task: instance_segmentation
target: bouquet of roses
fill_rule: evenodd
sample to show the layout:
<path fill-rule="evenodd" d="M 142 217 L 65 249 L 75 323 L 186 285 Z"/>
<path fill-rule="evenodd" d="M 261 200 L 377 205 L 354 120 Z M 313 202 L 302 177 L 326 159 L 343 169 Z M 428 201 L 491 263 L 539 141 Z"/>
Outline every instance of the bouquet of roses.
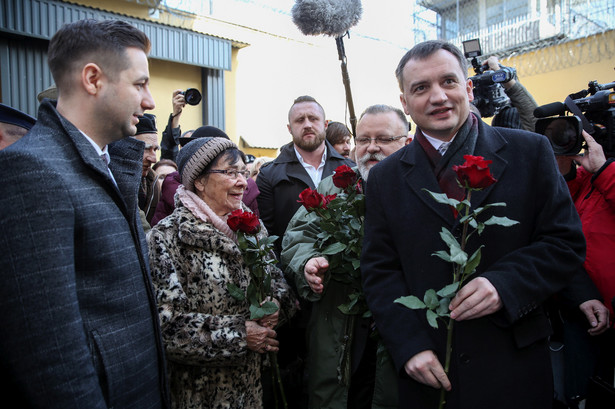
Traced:
<path fill-rule="evenodd" d="M 361 285 L 360 260 L 364 230 L 363 222 L 365 211 L 365 200 L 359 175 L 347 165 L 337 167 L 333 176 L 333 184 L 343 191 L 332 195 L 324 195 L 315 190 L 309 188 L 301 192 L 298 202 L 302 204 L 308 212 L 318 214 L 320 221 L 320 232 L 314 245 L 318 250 L 319 254 L 326 255 L 329 262 L 330 279 L 338 281 L 352 286 L 352 290 L 349 296 L 349 302 L 338 307 L 345 314 L 369 316 Z"/>
<path fill-rule="evenodd" d="M 464 200 L 460 201 L 449 197 L 445 194 L 435 193 L 424 189 L 436 202 L 450 206 L 454 209 L 455 214 L 463 228 L 460 241 L 445 227 L 441 228 L 440 236 L 447 246 L 449 251 L 437 251 L 433 255 L 451 263 L 453 267 L 453 282 L 439 290 L 430 289 L 426 291 L 422 300 L 413 295 L 398 298 L 394 301 L 412 309 L 426 309 L 426 317 L 429 324 L 434 328 L 438 328 L 438 319 L 445 320 L 447 327 L 447 343 L 444 370 L 448 374 L 450 366 L 452 347 L 452 336 L 454 320 L 450 318 L 449 307 L 450 302 L 467 279 L 473 274 L 480 263 L 482 245 L 470 256 L 465 251 L 468 239 L 475 233 L 481 234 L 487 225 L 510 226 L 519 223 L 505 217 L 493 216 L 481 223 L 479 216 L 487 209 L 498 206 L 506 206 L 506 203 L 492 203 L 476 209 L 472 209 L 470 201 L 472 192 L 481 190 L 497 182 L 491 174 L 488 165 L 493 162 L 480 156 L 464 155 L 466 162 L 462 165 L 452 167 L 457 175 L 458 183 L 466 192 Z M 442 388 L 440 397 L 439 408 L 444 408 L 446 391 Z"/>
<path fill-rule="evenodd" d="M 241 301 L 247 299 L 250 304 L 250 320 L 257 320 L 278 311 L 278 306 L 272 300 L 272 278 L 268 268 L 278 262 L 276 258 L 271 256 L 277 236 L 259 237 L 260 227 L 260 221 L 255 214 L 238 209 L 232 212 L 227 219 L 227 224 L 237 235 L 237 244 L 242 253 L 244 263 L 249 266 L 250 274 L 250 281 L 245 293 L 235 284 L 229 283 L 227 287 L 232 297 Z M 288 408 L 281 379 L 276 352 L 269 352 L 269 357 L 274 368 L 273 378 L 273 384 L 278 386 L 284 408 Z M 278 395 L 274 393 L 277 408 L 277 399 Z"/>

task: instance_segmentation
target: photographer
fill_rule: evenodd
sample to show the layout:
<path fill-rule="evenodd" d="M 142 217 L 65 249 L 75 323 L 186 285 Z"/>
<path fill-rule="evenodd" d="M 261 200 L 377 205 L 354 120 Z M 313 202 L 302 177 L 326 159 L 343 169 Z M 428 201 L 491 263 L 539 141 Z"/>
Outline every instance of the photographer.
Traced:
<path fill-rule="evenodd" d="M 612 320 L 613 314 L 612 300 L 615 296 L 615 260 L 612 255 L 612 250 L 615 246 L 615 170 L 614 159 L 605 157 L 602 146 L 583 130 L 583 137 L 587 144 L 586 154 L 571 156 L 556 156 L 560 172 L 566 180 L 576 208 L 580 216 L 587 245 L 586 259 L 584 263 L 584 268 L 598 289 L 608 308 L 606 316 L 594 312 L 591 306 L 585 310 L 581 309 L 588 317 L 594 314 L 598 320 L 598 328 L 604 323 L 608 325 L 603 329 L 594 328 L 587 331 L 590 336 L 582 336 L 585 329 L 578 325 L 578 320 L 569 320 L 564 316 L 566 342 L 573 351 L 577 358 L 568 370 L 579 380 L 593 375 L 598 376 L 612 385 L 615 365 L 615 331 Z M 573 385 L 582 398 L 586 396 L 587 384 Z"/>
<path fill-rule="evenodd" d="M 173 91 L 172 103 L 173 105 L 173 110 L 169 117 L 168 123 L 163 133 L 161 143 L 161 159 L 169 159 L 175 162 L 175 160 L 179 150 L 178 146 L 181 133 L 179 122 L 183 109 L 186 105 L 185 97 L 181 89 Z"/>
<path fill-rule="evenodd" d="M 501 83 L 507 96 L 509 97 L 512 107 L 516 108 L 520 122 L 520 128 L 529 131 L 534 132 L 535 128 L 536 119 L 533 114 L 534 110 L 538 105 L 532 96 L 528 91 L 518 80 L 516 74 L 510 81 Z M 492 56 L 482 63 L 482 65 L 488 65 L 490 70 L 497 71 L 502 68 L 496 56 Z M 497 122 L 502 120 L 503 115 L 512 116 L 515 114 L 506 108 L 494 117 L 492 126 L 503 126 Z M 516 122 L 508 120 L 507 123 L 511 123 Z"/>

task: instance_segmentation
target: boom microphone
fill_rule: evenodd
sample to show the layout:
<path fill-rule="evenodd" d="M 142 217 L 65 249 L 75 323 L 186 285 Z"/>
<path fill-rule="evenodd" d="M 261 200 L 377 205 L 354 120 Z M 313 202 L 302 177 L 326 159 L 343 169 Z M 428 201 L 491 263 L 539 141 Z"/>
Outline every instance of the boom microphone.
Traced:
<path fill-rule="evenodd" d="M 534 117 L 539 118 L 544 118 L 557 115 L 563 115 L 567 110 L 565 104 L 560 102 L 554 102 L 536 108 L 534 111 Z"/>
<path fill-rule="evenodd" d="M 357 24 L 361 17 L 362 11 L 360 0 L 296 0 L 296 4 L 291 8 L 293 21 L 304 35 L 318 35 L 322 34 L 337 38 L 344 35 L 351 27 Z"/>

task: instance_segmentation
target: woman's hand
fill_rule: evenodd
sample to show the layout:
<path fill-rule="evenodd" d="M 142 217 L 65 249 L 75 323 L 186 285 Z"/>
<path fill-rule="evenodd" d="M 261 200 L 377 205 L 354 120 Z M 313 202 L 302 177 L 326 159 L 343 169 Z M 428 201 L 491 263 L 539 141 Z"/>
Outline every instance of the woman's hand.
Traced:
<path fill-rule="evenodd" d="M 273 329 L 278 325 L 279 319 L 280 304 L 278 300 L 274 298 L 267 297 L 267 299 L 263 302 L 270 301 L 277 305 L 278 309 L 275 313 L 265 316 L 257 321 L 260 325 L 268 328 Z"/>
<path fill-rule="evenodd" d="M 277 335 L 275 331 L 269 328 L 259 325 L 256 321 L 248 320 L 246 323 L 246 331 L 247 335 L 246 340 L 248 349 L 259 353 L 272 352 L 277 352 L 279 349 L 279 341 L 275 338 Z"/>

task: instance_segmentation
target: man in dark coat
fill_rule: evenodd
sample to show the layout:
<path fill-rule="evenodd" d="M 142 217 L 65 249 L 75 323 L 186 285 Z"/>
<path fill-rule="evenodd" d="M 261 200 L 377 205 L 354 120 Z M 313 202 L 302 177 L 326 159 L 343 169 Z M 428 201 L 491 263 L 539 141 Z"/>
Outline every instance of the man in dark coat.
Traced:
<path fill-rule="evenodd" d="M 301 205 L 297 201 L 301 192 L 308 187 L 314 189 L 318 186 L 320 180 L 332 174 L 337 167 L 344 164 L 354 166 L 353 162 L 340 155 L 326 140 L 326 131 L 327 125 L 324 109 L 313 97 L 305 96 L 296 98 L 288 113 L 289 124 L 287 126 L 294 140 L 281 148 L 280 153 L 276 159 L 263 165 L 256 181 L 260 194 L 257 200 L 262 221 L 270 234 L 279 236 L 280 240 L 275 243 L 278 258 L 281 252 L 281 240 L 289 222 Z"/>
<path fill-rule="evenodd" d="M 322 179 L 332 174 L 337 167 L 345 164 L 353 167 L 355 163 L 341 156 L 326 140 L 327 121 L 323 107 L 312 96 L 300 96 L 292 103 L 288 116 L 288 129 L 293 138 L 292 142 L 282 147 L 279 155 L 275 160 L 263 165 L 256 181 L 260 194 L 257 199 L 260 216 L 270 235 L 275 235 L 279 237 L 275 244 L 276 255 L 280 258 L 282 238 L 290 221 L 300 206 L 297 201 L 301 192 L 308 187 L 315 189 Z M 287 375 L 285 379 L 285 389 L 288 395 L 291 409 L 307 407 L 307 386 L 304 382 L 304 364 L 307 352 L 305 337 L 305 329 L 310 315 L 310 304 L 302 299 L 300 310 L 293 318 L 290 324 L 279 329 L 278 336 L 283 347 L 279 355 L 279 364 Z M 289 278 L 289 283 L 294 282 Z"/>
<path fill-rule="evenodd" d="M 137 196 L 141 174 L 144 143 L 127 137 L 135 133 L 139 115 L 155 106 L 148 87 L 149 75 L 147 56 L 150 46 L 147 36 L 129 24 L 118 20 L 82 20 L 62 27 L 52 38 L 49 47 L 49 65 L 59 92 L 58 102 L 46 99 L 41 103 L 36 124 L 26 136 L 0 153 L 0 207 L 0 240 L 3 250 L 0 256 L 0 307 L 4 314 L 0 339 L 0 362 L 8 381 L 2 383 L 3 396 L 11 396 L 18 408 L 114 408 L 156 409 L 169 407 L 163 346 L 161 341 L 157 310 L 150 279 L 145 239 L 138 215 Z"/>
<path fill-rule="evenodd" d="M 559 175 L 548 139 L 530 132 L 489 127 L 469 112 L 469 104 L 473 97 L 464 57 L 454 45 L 439 41 L 429 41 L 417 45 L 402 58 L 396 73 L 400 84 L 402 105 L 418 127 L 413 142 L 382 161 L 371 170 L 367 188 L 365 234 L 361 265 L 365 293 L 377 327 L 395 362 L 399 375 L 400 407 L 417 409 L 437 407 L 441 387 L 448 391 L 446 408 L 544 409 L 550 407 L 553 395 L 552 378 L 547 339 L 551 328 L 541 305 L 548 297 L 563 288 L 583 261 L 585 246 L 580 224 L 563 179 Z M 487 226 L 481 235 L 472 235 L 465 251 L 470 255 L 483 244 L 482 256 L 475 275 L 470 277 L 450 303 L 450 314 L 454 321 L 451 366 L 447 376 L 443 369 L 446 352 L 446 328 L 433 329 L 427 322 L 425 310 L 413 310 L 394 302 L 400 296 L 414 295 L 422 299 L 426 289 L 439 290 L 453 281 L 451 264 L 431 254 L 448 248 L 440 236 L 441 227 L 447 227 L 459 240 L 461 225 L 449 206 L 436 203 L 423 189 L 461 199 L 464 192 L 457 184 L 451 166 L 462 164 L 464 155 L 482 156 L 491 162 L 490 171 L 498 182 L 471 195 L 472 208 L 502 201 L 508 206 L 490 208 L 484 216 L 505 216 L 520 223 L 510 227 Z M 439 150 L 447 141 L 442 155 Z"/>

